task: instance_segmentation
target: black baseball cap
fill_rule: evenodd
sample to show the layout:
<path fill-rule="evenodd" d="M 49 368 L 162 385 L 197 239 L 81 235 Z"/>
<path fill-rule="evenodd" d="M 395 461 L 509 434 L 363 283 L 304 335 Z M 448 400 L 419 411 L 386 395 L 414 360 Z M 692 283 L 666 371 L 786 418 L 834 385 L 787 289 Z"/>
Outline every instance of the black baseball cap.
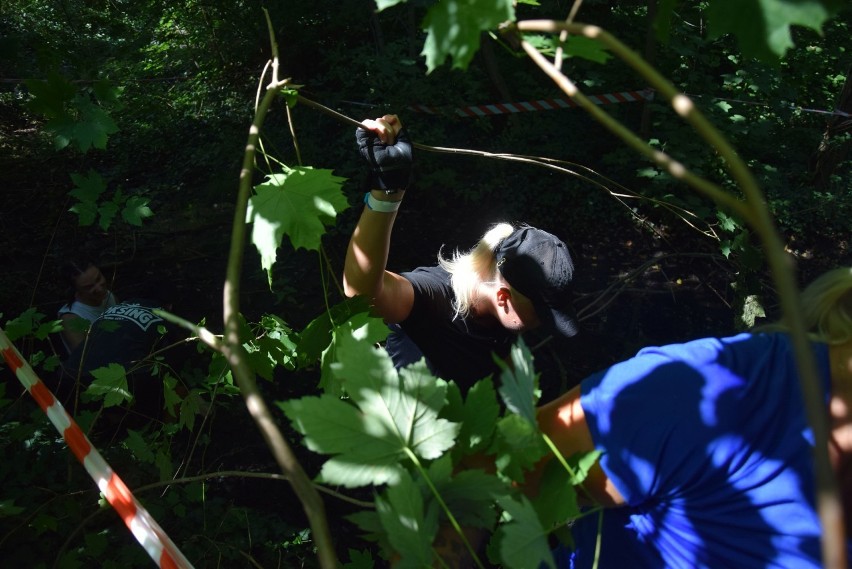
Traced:
<path fill-rule="evenodd" d="M 517 229 L 498 244 L 495 253 L 498 268 L 501 274 L 512 287 L 530 299 L 542 324 L 551 332 L 563 337 L 573 337 L 578 331 L 577 318 L 573 306 L 573 279 L 574 265 L 566 244 L 555 236 L 545 231 L 528 226 Z"/>

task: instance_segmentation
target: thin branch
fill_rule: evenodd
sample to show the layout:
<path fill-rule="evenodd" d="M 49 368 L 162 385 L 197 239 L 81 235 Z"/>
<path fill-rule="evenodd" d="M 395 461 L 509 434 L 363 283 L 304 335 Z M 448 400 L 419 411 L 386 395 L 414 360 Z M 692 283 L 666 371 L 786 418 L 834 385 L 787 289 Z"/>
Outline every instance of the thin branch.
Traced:
<path fill-rule="evenodd" d="M 317 556 L 322 569 L 336 569 L 338 564 L 323 502 L 280 430 L 257 386 L 254 373 L 249 365 L 247 355 L 240 339 L 240 285 L 246 237 L 246 223 L 249 198 L 251 194 L 253 167 L 261 129 L 268 111 L 281 89 L 289 85 L 289 80 L 278 81 L 278 49 L 268 11 L 264 8 L 272 49 L 272 80 L 258 106 L 250 128 L 239 178 L 239 187 L 232 227 L 229 255 L 223 292 L 224 334 L 220 350 L 230 365 L 250 413 L 280 468 L 287 476 L 307 515 L 317 547 Z"/>

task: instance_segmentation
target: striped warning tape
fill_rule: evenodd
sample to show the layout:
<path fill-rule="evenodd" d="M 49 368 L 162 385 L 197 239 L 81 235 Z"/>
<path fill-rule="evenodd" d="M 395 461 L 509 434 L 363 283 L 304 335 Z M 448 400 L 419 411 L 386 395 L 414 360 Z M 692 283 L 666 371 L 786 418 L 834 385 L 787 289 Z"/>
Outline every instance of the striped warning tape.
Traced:
<path fill-rule="evenodd" d="M 579 106 L 574 100 L 563 98 L 553 98 L 512 103 L 500 103 L 451 108 L 443 108 L 416 104 L 408 106 L 410 110 L 430 114 L 454 114 L 461 117 L 478 117 L 494 115 L 573 108 Z M 590 95 L 586 97 L 598 105 L 603 105 L 642 101 L 651 101 L 654 97 L 654 89 L 645 89 L 637 91 L 627 91 L 598 95 Z"/>
<path fill-rule="evenodd" d="M 192 565 L 139 502 L 91 443 L 78 425 L 9 340 L 4 331 L 0 327 L 0 351 L 9 368 L 27 390 L 63 437 L 74 455 L 90 475 L 106 498 L 122 519 L 127 527 L 153 560 L 163 569 L 191 569 Z"/>

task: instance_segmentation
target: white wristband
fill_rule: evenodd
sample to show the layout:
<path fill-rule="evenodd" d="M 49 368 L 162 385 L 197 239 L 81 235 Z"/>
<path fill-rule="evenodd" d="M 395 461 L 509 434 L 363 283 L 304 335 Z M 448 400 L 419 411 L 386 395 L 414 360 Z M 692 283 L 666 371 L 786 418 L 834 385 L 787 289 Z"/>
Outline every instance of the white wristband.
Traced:
<path fill-rule="evenodd" d="M 399 208 L 402 200 L 396 201 L 380 201 L 373 198 L 370 192 L 366 192 L 364 199 L 364 202 L 368 208 L 374 211 L 385 213 L 396 212 Z"/>

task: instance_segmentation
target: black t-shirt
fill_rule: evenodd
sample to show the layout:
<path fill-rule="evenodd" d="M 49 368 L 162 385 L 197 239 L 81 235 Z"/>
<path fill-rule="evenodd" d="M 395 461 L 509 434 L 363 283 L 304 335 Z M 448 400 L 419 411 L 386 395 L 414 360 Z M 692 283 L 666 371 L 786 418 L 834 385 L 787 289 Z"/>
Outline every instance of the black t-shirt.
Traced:
<path fill-rule="evenodd" d="M 465 391 L 477 381 L 493 374 L 499 374 L 499 366 L 494 362 L 492 353 L 505 358 L 517 336 L 499 326 L 487 329 L 480 327 L 470 318 L 455 318 L 453 303 L 455 297 L 451 286 L 449 273 L 439 266 L 419 268 L 401 275 L 412 283 L 414 290 L 414 302 L 410 315 L 396 327 L 388 341 L 388 352 L 397 364 L 408 364 L 413 358 L 409 357 L 403 361 L 406 355 L 404 348 L 406 338 L 400 336 L 401 332 L 411 340 L 427 359 L 434 373 L 446 380 L 453 380 Z"/>
<path fill-rule="evenodd" d="M 116 362 L 129 370 L 133 362 L 143 359 L 149 354 L 160 335 L 157 328 L 159 324 L 165 324 L 164 320 L 152 312 L 152 308 L 160 308 L 160 303 L 138 298 L 125 301 L 107 309 L 93 322 L 87 342 L 81 344 L 74 350 L 64 364 L 64 368 L 75 375 L 79 367 L 81 356 L 84 360 L 82 368 L 84 374 Z"/>

